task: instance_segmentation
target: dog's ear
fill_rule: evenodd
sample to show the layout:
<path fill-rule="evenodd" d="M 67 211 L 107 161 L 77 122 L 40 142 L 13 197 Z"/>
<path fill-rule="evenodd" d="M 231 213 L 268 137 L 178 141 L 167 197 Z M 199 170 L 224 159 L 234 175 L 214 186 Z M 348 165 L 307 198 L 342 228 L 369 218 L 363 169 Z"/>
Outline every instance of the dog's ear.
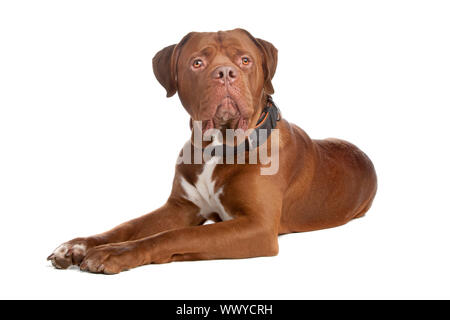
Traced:
<path fill-rule="evenodd" d="M 274 94 L 274 89 L 271 81 L 272 81 L 276 70 L 278 58 L 278 51 L 273 44 L 269 42 L 262 39 L 257 38 L 256 41 L 260 44 L 260 48 L 263 52 L 264 60 L 263 64 L 265 75 L 265 80 L 264 89 L 267 94 Z"/>
<path fill-rule="evenodd" d="M 189 39 L 193 33 L 191 32 L 184 37 L 179 43 L 166 47 L 158 52 L 153 58 L 152 63 L 153 67 L 153 71 L 157 79 L 162 86 L 166 89 L 167 93 L 167 97 L 171 97 L 176 93 L 177 89 L 177 72 L 176 68 L 181 49 L 184 45 Z"/>
<path fill-rule="evenodd" d="M 264 91 L 268 94 L 274 94 L 274 89 L 271 81 L 272 81 L 276 70 L 278 58 L 278 51 L 273 44 L 265 40 L 253 37 L 247 30 L 240 28 L 236 29 L 239 30 L 247 35 L 255 44 L 260 50 L 262 54 L 263 58 L 263 66 L 265 79 L 264 86 Z"/>
<path fill-rule="evenodd" d="M 152 61 L 153 67 L 153 71 L 157 79 L 162 86 L 166 89 L 167 93 L 167 97 L 170 97 L 174 95 L 177 89 L 176 85 L 176 81 L 172 74 L 172 69 L 171 62 L 173 53 L 176 45 L 173 45 L 166 47 L 158 52 L 154 57 Z"/>

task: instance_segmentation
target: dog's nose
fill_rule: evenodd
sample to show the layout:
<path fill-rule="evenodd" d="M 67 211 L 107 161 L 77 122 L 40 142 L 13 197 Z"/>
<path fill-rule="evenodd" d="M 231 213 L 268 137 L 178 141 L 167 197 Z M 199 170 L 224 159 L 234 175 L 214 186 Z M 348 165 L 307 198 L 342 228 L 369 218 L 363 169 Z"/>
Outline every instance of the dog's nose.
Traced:
<path fill-rule="evenodd" d="M 238 77 L 238 73 L 236 69 L 232 66 L 218 66 L 217 68 L 213 70 L 212 74 L 212 78 L 217 81 L 219 81 L 224 84 L 226 83 L 224 82 L 233 83 Z"/>

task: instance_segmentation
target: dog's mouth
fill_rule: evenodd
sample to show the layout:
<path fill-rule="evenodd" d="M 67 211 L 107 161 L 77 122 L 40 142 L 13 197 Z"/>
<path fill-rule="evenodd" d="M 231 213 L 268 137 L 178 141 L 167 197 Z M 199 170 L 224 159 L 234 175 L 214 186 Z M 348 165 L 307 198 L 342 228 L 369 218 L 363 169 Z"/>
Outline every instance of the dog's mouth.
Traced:
<path fill-rule="evenodd" d="M 236 102 L 231 96 L 227 95 L 217 106 L 214 116 L 210 119 L 203 121 L 202 125 L 202 129 L 203 133 L 210 129 L 226 130 L 227 129 L 235 129 L 233 130 L 241 129 L 245 131 L 248 129 L 248 119 L 241 114 L 239 106 Z"/>

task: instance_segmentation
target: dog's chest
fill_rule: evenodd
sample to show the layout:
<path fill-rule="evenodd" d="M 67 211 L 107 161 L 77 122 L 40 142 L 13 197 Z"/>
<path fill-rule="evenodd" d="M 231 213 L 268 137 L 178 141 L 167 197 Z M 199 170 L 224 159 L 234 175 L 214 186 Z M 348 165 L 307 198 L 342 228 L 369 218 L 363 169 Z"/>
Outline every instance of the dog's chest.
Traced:
<path fill-rule="evenodd" d="M 189 183 L 184 177 L 181 177 L 181 185 L 185 194 L 185 198 L 195 204 L 199 209 L 199 214 L 203 216 L 205 219 L 209 219 L 213 213 L 218 214 L 222 221 L 233 219 L 226 211 L 221 202 L 220 197 L 223 192 L 223 186 L 216 188 L 216 184 L 213 178 L 213 173 L 219 159 L 216 156 L 203 165 L 203 169 L 197 177 L 197 181 L 193 184 Z"/>

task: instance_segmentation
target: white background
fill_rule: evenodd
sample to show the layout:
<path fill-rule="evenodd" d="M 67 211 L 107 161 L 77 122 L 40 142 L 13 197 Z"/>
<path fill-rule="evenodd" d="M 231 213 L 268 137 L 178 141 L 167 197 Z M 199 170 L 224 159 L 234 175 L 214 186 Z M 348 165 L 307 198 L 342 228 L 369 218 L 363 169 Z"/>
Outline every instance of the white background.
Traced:
<path fill-rule="evenodd" d="M 60 1 L 1 1 L 0 9 L 0 298 L 120 298 L 177 299 L 380 298 L 450 298 L 449 176 L 450 38 L 450 7 L 447 1 Z M 176 263 L 146 266 L 114 276 L 95 275 L 75 270 L 55 271 L 45 259 L 59 244 L 72 238 L 97 233 L 156 208 L 165 201 L 170 191 L 176 156 L 189 135 L 188 117 L 176 97 L 168 99 L 152 73 L 151 59 L 160 48 L 178 42 L 187 32 L 226 30 L 241 26 L 256 36 L 272 42 L 279 50 L 279 65 L 273 82 L 276 90 L 274 98 L 286 118 L 302 127 L 313 138 L 339 137 L 355 143 L 371 157 L 378 172 L 379 190 L 373 206 L 367 216 L 335 229 L 287 235 L 280 238 L 280 253 L 276 258 Z"/>

